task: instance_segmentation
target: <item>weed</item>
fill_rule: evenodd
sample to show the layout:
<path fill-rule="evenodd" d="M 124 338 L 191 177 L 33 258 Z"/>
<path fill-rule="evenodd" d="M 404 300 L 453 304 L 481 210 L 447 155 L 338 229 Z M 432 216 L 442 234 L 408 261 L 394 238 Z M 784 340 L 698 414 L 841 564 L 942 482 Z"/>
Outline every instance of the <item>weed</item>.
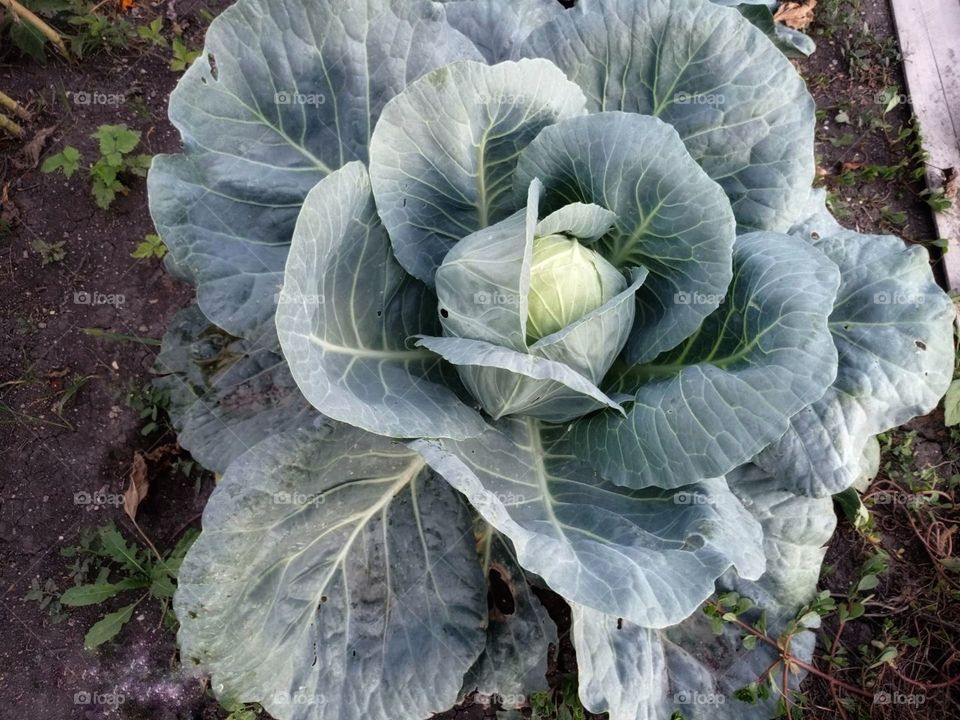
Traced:
<path fill-rule="evenodd" d="M 70 424 L 63 416 L 67 406 L 87 383 L 96 376 L 90 375 L 86 376 L 78 375 L 73 375 L 67 383 L 64 389 L 52 406 L 52 412 L 61 420 L 68 425 Z"/>
<path fill-rule="evenodd" d="M 149 259 L 154 258 L 161 259 L 167 254 L 167 248 L 159 235 L 153 234 L 147 234 L 143 241 L 139 243 L 131 255 L 131 257 L 138 259 Z"/>
<path fill-rule="evenodd" d="M 224 707 L 229 713 L 224 720 L 257 720 L 263 709 L 257 704 L 248 705 L 243 703 L 243 705 Z"/>
<path fill-rule="evenodd" d="M 30 588 L 27 593 L 22 599 L 29 602 L 37 602 L 40 609 L 47 611 L 53 624 L 59 624 L 67 617 L 59 600 L 59 591 L 56 584 L 52 579 L 48 579 L 41 585 L 38 579 L 35 577 L 31 579 Z"/>
<path fill-rule="evenodd" d="M 88 168 L 91 181 L 91 191 L 99 208 L 108 209 L 118 194 L 126 194 L 129 190 L 123 182 L 127 176 L 145 176 L 152 159 L 150 155 L 133 153 L 140 143 L 141 132 L 129 129 L 125 124 L 117 125 L 101 125 L 92 136 L 99 141 L 99 158 Z M 41 172 L 48 173 L 60 170 L 69 178 L 79 167 L 81 156 L 79 151 L 68 145 L 63 151 L 48 158 L 41 167 Z"/>
<path fill-rule="evenodd" d="M 117 13 L 100 14 L 98 11 L 103 4 L 92 5 L 85 0 L 69 0 L 67 23 L 75 30 L 70 40 L 71 51 L 80 58 L 99 51 L 120 50 L 126 49 L 135 35 L 132 24 Z"/>
<path fill-rule="evenodd" d="M 60 169 L 66 177 L 70 178 L 80 167 L 81 154 L 79 150 L 72 146 L 66 146 L 61 152 L 50 156 L 45 160 L 41 167 L 41 172 L 46 173 L 50 173 Z"/>
<path fill-rule="evenodd" d="M 162 431 L 170 430 L 166 420 L 170 402 L 169 392 L 157 388 L 151 384 L 148 384 L 139 389 L 134 388 L 128 392 L 126 401 L 128 406 L 138 413 L 140 419 L 144 424 L 141 430 L 141 435 L 150 435 Z M 185 473 L 189 476 L 190 472 Z"/>
<path fill-rule="evenodd" d="M 168 43 L 166 39 L 161 33 L 163 25 L 163 21 L 162 17 L 158 17 L 146 25 L 139 26 L 136 31 L 139 38 L 157 47 L 168 48 Z"/>
<path fill-rule="evenodd" d="M 530 695 L 530 703 L 532 710 L 531 720 L 585 720 L 586 712 L 580 701 L 577 690 L 577 683 L 574 676 L 569 676 L 561 679 L 559 686 L 553 691 L 546 691 Z"/>
<path fill-rule="evenodd" d="M 38 238 L 31 242 L 31 249 L 40 256 L 42 266 L 57 263 L 62 261 L 66 258 L 65 241 L 47 242 Z"/>
<path fill-rule="evenodd" d="M 199 531 L 188 530 L 170 551 L 164 555 L 129 544 L 112 523 L 90 532 L 82 533 L 79 545 L 62 549 L 61 555 L 75 560 L 72 572 L 76 584 L 61 595 L 59 601 L 64 607 L 79 607 L 102 604 L 113 597 L 133 594 L 137 599 L 118 610 L 106 614 L 89 629 L 83 642 L 87 649 L 93 649 L 113 639 L 131 619 L 136 608 L 148 597 L 158 601 L 162 604 L 162 621 L 174 626 L 175 620 L 169 612 L 169 606 L 176 589 L 175 584 L 181 563 L 189 548 L 199 535 Z"/>
<path fill-rule="evenodd" d="M 145 176 L 151 161 L 151 156 L 144 154 L 132 154 L 139 144 L 141 136 L 141 132 L 131 130 L 124 124 L 118 125 L 101 125 L 93 136 L 99 140 L 100 157 L 91 167 L 92 191 L 98 205 L 104 210 L 110 206 L 118 193 L 127 194 L 128 188 L 119 180 L 123 175 Z"/>
<path fill-rule="evenodd" d="M 200 56 L 201 50 L 190 50 L 178 36 L 173 39 L 172 48 L 173 56 L 169 64 L 170 69 L 177 72 L 182 72 Z"/>

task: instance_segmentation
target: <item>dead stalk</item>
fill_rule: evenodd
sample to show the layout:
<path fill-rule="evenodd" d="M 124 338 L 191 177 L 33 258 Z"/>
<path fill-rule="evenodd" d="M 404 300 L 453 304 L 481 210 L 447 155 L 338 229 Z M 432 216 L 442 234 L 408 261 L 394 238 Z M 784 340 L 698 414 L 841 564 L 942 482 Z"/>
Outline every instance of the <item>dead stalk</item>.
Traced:
<path fill-rule="evenodd" d="M 17 102 L 4 93 L 0 91 L 0 106 L 4 106 L 24 121 L 30 121 L 32 118 L 31 114 Z"/>
<path fill-rule="evenodd" d="M 6 7 L 15 15 L 41 32 L 61 53 L 65 58 L 69 59 L 70 55 L 60 35 L 40 18 L 16 0 L 0 0 L 0 4 Z"/>
<path fill-rule="evenodd" d="M 23 128 L 15 122 L 4 115 L 0 112 L 0 129 L 4 130 L 15 137 L 20 138 L 23 134 Z"/>

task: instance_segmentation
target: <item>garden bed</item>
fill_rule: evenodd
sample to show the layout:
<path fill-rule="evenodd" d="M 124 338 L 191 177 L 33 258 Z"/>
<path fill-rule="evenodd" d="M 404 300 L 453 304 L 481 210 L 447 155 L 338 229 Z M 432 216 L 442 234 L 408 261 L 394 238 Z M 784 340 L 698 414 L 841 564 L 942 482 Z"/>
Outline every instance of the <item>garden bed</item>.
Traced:
<path fill-rule="evenodd" d="M 0 57 L 0 89 L 27 106 L 33 117 L 22 142 L 0 135 L 0 458 L 0 608 L 6 640 L 0 648 L 0 717 L 170 719 L 227 717 L 204 686 L 181 676 L 167 608 L 152 599 L 141 603 L 118 635 L 94 652 L 83 649 L 86 632 L 101 617 L 137 599 L 137 594 L 69 610 L 55 600 L 82 572 L 87 579 L 118 563 L 89 534 L 113 522 L 131 545 L 143 545 L 145 535 L 163 554 L 194 528 L 214 483 L 212 476 L 191 465 L 163 420 L 163 398 L 147 390 L 159 341 L 175 313 L 190 303 L 193 290 L 169 276 L 158 259 L 130 257 L 154 230 L 147 208 L 145 181 L 136 177 L 106 210 L 97 205 L 86 173 L 40 172 L 40 164 L 69 144 L 89 163 L 97 159 L 99 126 L 124 124 L 141 134 L 135 153 L 177 152 L 180 139 L 166 117 L 167 102 L 180 73 L 170 68 L 172 50 L 140 38 L 69 64 L 52 55 L 45 66 L 10 53 Z M 949 525 L 959 519 L 953 507 L 935 510 L 885 498 L 941 493 L 941 506 L 954 501 L 960 469 L 960 446 L 938 411 L 888 435 L 880 477 L 873 486 L 874 527 L 858 531 L 844 518 L 831 544 L 822 587 L 844 595 L 864 579 L 864 564 L 881 549 L 889 555 L 866 616 L 839 632 L 835 616 L 827 617 L 823 630 L 837 645 L 818 648 L 819 668 L 827 669 L 825 654 L 846 655 L 849 667 L 831 670 L 838 679 L 870 694 L 923 695 L 923 704 L 866 702 L 866 716 L 843 702 L 850 693 L 815 676 L 804 684 L 809 718 L 838 718 L 837 703 L 853 718 L 944 718 L 960 716 L 960 697 L 952 678 L 960 674 L 960 607 Z M 896 40 L 886 0 L 821 0 L 812 32 L 819 52 L 798 64 L 818 104 L 818 173 L 843 224 L 863 232 L 895 234 L 936 250 L 918 137 L 906 102 L 892 102 L 905 93 Z M 137 26 L 162 16 L 169 47 L 175 22 L 186 47 L 199 47 L 206 24 L 226 3 L 183 5 L 137 5 L 122 17 Z M 121 505 L 136 455 L 145 461 L 151 491 L 132 524 Z M 545 598 L 561 628 L 561 646 L 551 664 L 551 681 L 558 688 L 575 667 L 563 605 Z M 447 714 L 445 718 L 478 718 L 484 709 L 476 705 Z M 892 646 L 900 660 L 870 667 Z M 47 138 L 28 153 L 29 139 Z"/>

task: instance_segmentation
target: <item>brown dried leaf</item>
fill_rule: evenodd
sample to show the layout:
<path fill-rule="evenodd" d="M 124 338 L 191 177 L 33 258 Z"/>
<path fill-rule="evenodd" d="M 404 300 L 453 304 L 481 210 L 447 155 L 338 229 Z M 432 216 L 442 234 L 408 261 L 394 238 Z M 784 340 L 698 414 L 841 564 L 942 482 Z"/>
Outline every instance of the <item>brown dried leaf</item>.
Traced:
<path fill-rule="evenodd" d="M 952 202 L 958 201 L 958 192 L 960 192 L 960 172 L 955 168 L 950 167 L 945 173 L 946 179 L 944 186 L 944 197 Z"/>
<path fill-rule="evenodd" d="M 35 168 L 39 163 L 39 159 L 48 138 L 52 135 L 57 126 L 52 126 L 40 130 L 35 133 L 32 140 L 24 145 L 21 152 L 24 160 L 15 160 L 14 163 L 19 169 L 28 170 Z"/>
<path fill-rule="evenodd" d="M 124 509 L 129 518 L 135 521 L 138 508 L 141 502 L 147 497 L 149 490 L 148 470 L 145 457 L 140 452 L 136 452 L 133 458 L 128 486 L 124 494 Z"/>
<path fill-rule="evenodd" d="M 814 10 L 817 5 L 817 0 L 802 0 L 798 2 L 786 2 L 779 7 L 774 17 L 775 21 L 779 22 L 795 30 L 806 30 L 813 22 L 815 18 Z"/>

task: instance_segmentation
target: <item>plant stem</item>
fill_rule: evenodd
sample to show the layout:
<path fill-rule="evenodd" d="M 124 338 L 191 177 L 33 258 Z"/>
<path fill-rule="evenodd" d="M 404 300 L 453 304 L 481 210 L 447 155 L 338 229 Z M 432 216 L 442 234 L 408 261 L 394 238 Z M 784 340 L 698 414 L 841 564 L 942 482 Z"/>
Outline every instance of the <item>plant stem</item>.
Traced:
<path fill-rule="evenodd" d="M 20 138 L 23 134 L 23 128 L 13 121 L 1 113 L 0 114 L 0 129 L 4 130 L 15 137 Z"/>
<path fill-rule="evenodd" d="M 61 53 L 65 58 L 70 59 L 70 55 L 60 35 L 35 14 L 15 0 L 0 0 L 0 3 L 9 9 L 10 11 L 35 28 L 47 38 Z"/>
<path fill-rule="evenodd" d="M 785 663 L 792 664 L 806 671 L 861 697 L 873 699 L 873 694 L 838 679 L 814 666 L 794 657 L 788 650 L 790 643 L 789 637 L 783 647 L 775 640 L 748 624 L 738 619 L 730 621 L 745 631 L 755 636 L 760 640 L 772 646 L 777 649 Z M 717 603 L 710 603 L 714 608 L 721 612 L 727 612 Z"/>
<path fill-rule="evenodd" d="M 30 121 L 32 118 L 31 114 L 17 102 L 1 91 L 0 92 L 0 105 L 1 105 L 7 108 L 20 118 L 26 121 Z"/>

